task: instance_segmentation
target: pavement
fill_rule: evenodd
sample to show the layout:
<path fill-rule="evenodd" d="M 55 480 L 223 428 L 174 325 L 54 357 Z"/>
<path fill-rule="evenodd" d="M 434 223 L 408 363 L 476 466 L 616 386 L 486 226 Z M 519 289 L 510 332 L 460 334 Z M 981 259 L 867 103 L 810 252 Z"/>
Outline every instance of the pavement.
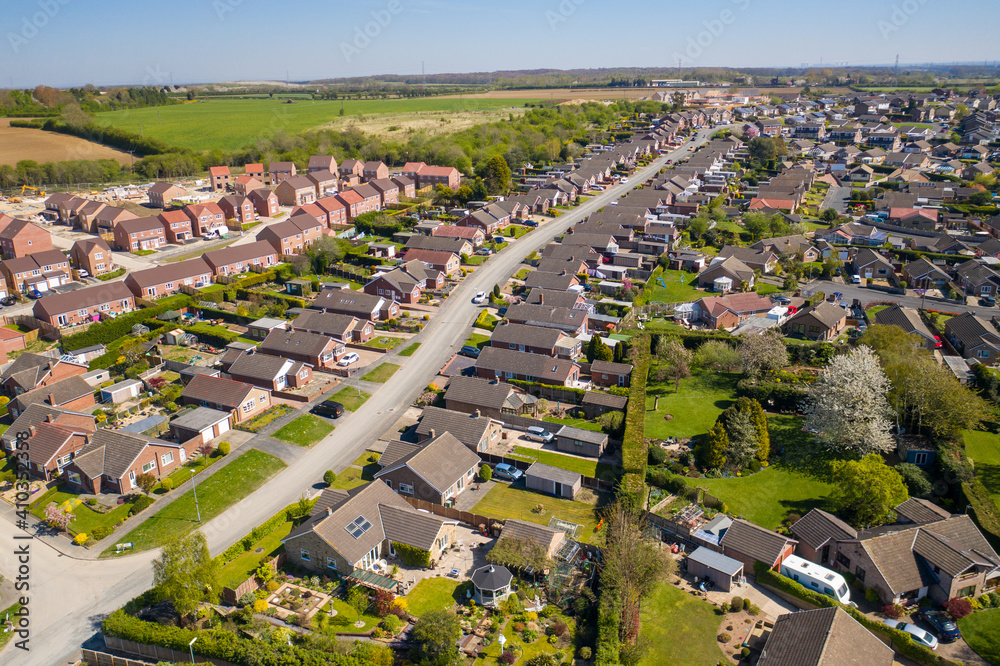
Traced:
<path fill-rule="evenodd" d="M 459 285 L 428 324 L 412 341 L 423 344 L 409 359 L 397 358 L 403 367 L 355 413 L 338 421 L 335 432 L 288 463 L 287 468 L 240 502 L 204 525 L 202 529 L 214 556 L 281 509 L 322 487 L 321 476 L 325 469 L 342 470 L 389 429 L 463 343 L 480 308 L 470 302 L 474 293 L 502 283 L 518 269 L 524 257 L 542 248 L 571 227 L 656 174 L 668 161 L 686 158 L 694 148 L 707 143 L 719 127 L 698 131 L 697 139 L 637 170 L 627 185 L 616 185 L 511 243 Z M 151 561 L 158 555 L 158 550 L 107 560 L 79 560 L 54 550 L 38 539 L 30 542 L 32 582 L 29 605 L 32 610 L 30 653 L 17 650 L 11 641 L 1 659 L 8 666 L 73 664 L 82 644 L 93 638 L 101 618 L 152 586 Z M 5 518 L 0 524 L 0 574 L 10 578 L 19 571 L 13 547 L 25 533 Z"/>

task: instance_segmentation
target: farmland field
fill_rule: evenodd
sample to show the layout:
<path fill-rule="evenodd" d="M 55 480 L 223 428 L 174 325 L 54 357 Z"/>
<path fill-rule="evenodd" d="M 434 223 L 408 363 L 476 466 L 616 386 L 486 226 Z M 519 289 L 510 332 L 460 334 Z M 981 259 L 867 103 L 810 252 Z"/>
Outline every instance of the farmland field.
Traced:
<path fill-rule="evenodd" d="M 394 127 L 393 132 L 404 133 L 410 122 L 415 129 L 439 128 L 450 132 L 506 117 L 516 106 L 522 110 L 527 99 L 473 99 L 453 97 L 424 98 L 388 100 L 300 100 L 290 104 L 278 99 L 211 99 L 173 106 L 123 110 L 97 114 L 95 121 L 159 139 L 173 145 L 197 149 L 237 149 L 253 143 L 257 139 L 280 132 L 294 135 L 306 130 L 324 127 L 341 130 L 353 124 L 364 131 L 383 133 Z M 345 116 L 339 116 L 343 104 Z"/>
<path fill-rule="evenodd" d="M 10 127 L 9 119 L 3 118 L 0 122 L 0 165 L 14 165 L 21 160 L 33 160 L 41 163 L 48 162 L 80 160 L 113 159 L 122 164 L 127 164 L 130 159 L 129 154 L 118 150 L 69 135 L 35 129 Z"/>

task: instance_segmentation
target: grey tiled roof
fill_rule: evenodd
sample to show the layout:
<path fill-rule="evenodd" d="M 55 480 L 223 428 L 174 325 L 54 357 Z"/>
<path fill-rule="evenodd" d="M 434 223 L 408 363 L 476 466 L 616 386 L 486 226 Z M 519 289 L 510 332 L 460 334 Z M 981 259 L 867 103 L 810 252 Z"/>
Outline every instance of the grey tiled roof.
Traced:
<path fill-rule="evenodd" d="M 445 395 L 445 402 L 452 400 L 485 408 L 500 410 L 510 394 L 514 391 L 514 387 L 504 382 L 492 382 L 488 380 L 473 377 L 455 376 L 449 382 Z"/>
<path fill-rule="evenodd" d="M 300 331 L 289 331 L 282 329 L 273 329 L 267 336 L 260 345 L 261 353 L 284 357 L 285 353 L 299 354 L 311 356 L 319 356 L 332 342 L 329 336 L 322 335 Z"/>
<path fill-rule="evenodd" d="M 461 412 L 430 406 L 424 408 L 416 431 L 418 435 L 423 436 L 429 435 L 432 429 L 437 437 L 446 432 L 450 433 L 467 447 L 476 448 L 485 435 L 490 423 L 496 421 L 489 417 L 481 415 L 479 417 Z"/>
<path fill-rule="evenodd" d="M 522 324 L 507 323 L 496 327 L 490 338 L 490 346 L 507 347 L 511 344 L 537 347 L 550 350 L 554 348 L 557 342 L 565 334 L 559 329 Z"/>
<path fill-rule="evenodd" d="M 94 392 L 94 388 L 78 375 L 74 375 L 45 386 L 39 387 L 20 395 L 15 398 L 15 402 L 19 404 L 22 410 L 30 404 L 44 402 L 56 406 L 65 404 Z M 49 400 L 50 396 L 54 397 L 54 402 Z"/>
<path fill-rule="evenodd" d="M 581 481 L 582 477 L 580 473 L 570 471 L 537 462 L 534 462 L 525 472 L 525 476 L 532 476 L 572 486 Z"/>
<path fill-rule="evenodd" d="M 823 608 L 782 615 L 776 620 L 759 661 L 758 666 L 889 666 L 894 663 L 894 651 L 841 608 Z"/>
<path fill-rule="evenodd" d="M 570 308 L 563 308 L 547 305 L 516 304 L 509 307 L 505 317 L 512 322 L 568 329 L 575 329 L 583 325 L 587 317 L 586 311 Z"/>
<path fill-rule="evenodd" d="M 951 517 L 952 514 L 947 510 L 924 499 L 912 497 L 894 508 L 897 514 L 913 523 L 920 524 L 933 523 Z"/>
<path fill-rule="evenodd" d="M 773 566 L 787 543 L 796 541 L 741 519 L 736 519 L 723 535 L 720 541 L 724 551 L 730 549 L 759 561 L 769 566 Z"/>
<path fill-rule="evenodd" d="M 532 289 L 537 288 L 541 288 L 560 291 L 565 291 L 579 282 L 575 275 L 561 275 L 558 273 L 553 273 L 537 271 L 531 271 L 526 277 L 524 281 L 525 286 Z"/>
<path fill-rule="evenodd" d="M 588 391 L 584 396 L 582 400 L 582 404 L 594 404 L 609 407 L 616 409 L 624 410 L 627 404 L 628 398 L 624 396 L 618 396 L 597 391 Z"/>
<path fill-rule="evenodd" d="M 307 310 L 292 321 L 292 327 L 318 333 L 343 340 L 356 328 L 363 326 L 362 322 L 367 320 L 360 320 L 352 315 L 311 311 Z"/>
<path fill-rule="evenodd" d="M 184 389 L 181 396 L 195 400 L 204 401 L 236 408 L 240 406 L 254 387 L 246 383 L 228 379 L 201 374 L 197 374 Z"/>
<path fill-rule="evenodd" d="M 609 436 L 605 433 L 581 429 L 566 425 L 564 425 L 554 434 L 558 437 L 563 437 L 577 441 L 581 441 L 593 444 L 602 444 L 607 442 Z"/>
<path fill-rule="evenodd" d="M 421 477 L 431 486 L 440 492 L 446 491 L 470 470 L 478 466 L 480 457 L 447 431 L 438 434 L 434 439 L 422 446 L 418 447 L 407 455 L 384 465 L 382 470 L 375 474 L 376 478 L 400 467 L 405 466 Z"/>
<path fill-rule="evenodd" d="M 616 374 L 628 376 L 632 373 L 633 366 L 629 364 L 610 362 L 600 360 L 596 360 L 592 363 L 591 370 L 592 373 L 599 373 Z"/>
<path fill-rule="evenodd" d="M 546 358 L 544 364 L 540 363 L 540 355 L 532 354 L 493 347 L 485 347 L 481 352 L 475 364 L 476 368 L 483 368 L 495 371 L 505 371 L 526 376 L 563 382 L 567 380 L 576 364 L 571 361 L 560 358 Z"/>
<path fill-rule="evenodd" d="M 875 323 L 882 325 L 894 325 L 900 328 L 907 333 L 916 333 L 930 340 L 935 338 L 928 328 L 920 318 L 916 310 L 909 308 L 905 308 L 897 305 L 881 310 L 875 314 Z"/>
<path fill-rule="evenodd" d="M 197 407 L 170 421 L 170 425 L 192 430 L 202 430 L 221 422 L 230 417 L 230 413 L 206 407 Z"/>
<path fill-rule="evenodd" d="M 393 465 L 398 461 L 411 455 L 421 448 L 420 444 L 396 440 L 392 440 L 387 443 L 378 463 L 384 469 Z"/>
<path fill-rule="evenodd" d="M 262 353 L 245 354 L 233 363 L 228 374 L 253 378 L 257 380 L 274 380 L 289 361 L 283 357 Z"/>
<path fill-rule="evenodd" d="M 102 428 L 98 430 L 88 443 L 73 460 L 76 466 L 91 478 L 96 478 L 101 475 L 108 475 L 117 479 L 123 477 L 149 443 L 146 439 L 120 431 L 114 431 Z"/>
<path fill-rule="evenodd" d="M 849 525 L 826 511 L 814 508 L 799 520 L 794 523 L 791 528 L 792 533 L 802 542 L 815 549 L 831 541 L 856 538 L 858 532 Z"/>

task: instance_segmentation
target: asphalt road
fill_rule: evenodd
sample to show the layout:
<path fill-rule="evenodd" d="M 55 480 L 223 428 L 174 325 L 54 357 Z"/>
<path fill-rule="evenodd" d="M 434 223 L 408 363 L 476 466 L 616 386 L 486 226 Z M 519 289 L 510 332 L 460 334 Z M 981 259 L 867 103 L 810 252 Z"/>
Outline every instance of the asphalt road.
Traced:
<path fill-rule="evenodd" d="M 213 554 L 217 554 L 285 506 L 320 489 L 323 470 L 345 468 L 396 421 L 465 340 L 479 308 L 471 303 L 472 295 L 504 281 L 517 270 L 524 257 L 541 248 L 570 227 L 622 195 L 656 173 L 668 159 L 679 160 L 707 141 L 719 128 L 700 130 L 696 139 L 634 174 L 629 184 L 612 187 L 512 243 L 477 270 L 456 289 L 428 325 L 414 340 L 423 344 L 411 358 L 403 360 L 401 369 L 354 414 L 340 422 L 335 431 L 254 493 L 201 527 Z M 103 617 L 152 585 L 151 561 L 157 556 L 156 550 L 113 560 L 78 560 L 61 554 L 40 541 L 32 540 L 30 569 L 31 651 L 26 653 L 15 648 L 12 641 L 2 654 L 5 666 L 72 664 L 81 644 L 93 637 Z M 14 552 L 15 536 L 23 533 L 7 520 L 0 520 L 0 573 L 9 579 L 16 577 L 18 566 Z"/>
<path fill-rule="evenodd" d="M 848 205 L 851 189 L 851 187 L 831 186 L 828 190 L 821 207 L 822 209 L 833 208 L 839 213 L 844 214 L 848 213 Z"/>
<path fill-rule="evenodd" d="M 908 290 L 906 295 L 892 294 L 871 289 L 861 285 L 843 284 L 825 280 L 814 280 L 805 286 L 802 290 L 803 295 L 810 295 L 818 291 L 823 291 L 827 296 L 834 292 L 840 292 L 844 294 L 844 301 L 849 303 L 858 298 L 863 305 L 874 302 L 892 302 L 910 308 L 923 308 L 950 313 L 960 314 L 966 312 L 971 312 L 989 321 L 994 316 L 1000 315 L 1000 310 L 996 307 L 988 307 L 977 305 L 965 305 L 952 300 L 930 297 L 923 298 L 913 290 Z"/>

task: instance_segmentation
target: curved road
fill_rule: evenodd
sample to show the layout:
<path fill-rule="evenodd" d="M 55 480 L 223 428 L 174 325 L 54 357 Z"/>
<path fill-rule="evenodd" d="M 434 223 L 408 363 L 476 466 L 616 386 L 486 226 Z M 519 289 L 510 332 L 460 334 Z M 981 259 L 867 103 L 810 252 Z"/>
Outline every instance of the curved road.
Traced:
<path fill-rule="evenodd" d="M 337 430 L 248 497 L 201 527 L 212 553 L 216 555 L 284 507 L 298 500 L 304 492 L 321 487 L 321 476 L 325 469 L 340 469 L 348 465 L 396 421 L 400 413 L 410 405 L 465 340 L 479 308 L 471 303 L 472 295 L 502 283 L 517 270 L 524 257 L 550 243 L 558 235 L 654 175 L 669 159 L 680 160 L 708 141 L 719 128 L 700 130 L 694 140 L 636 172 L 628 185 L 616 185 L 510 244 L 459 285 L 415 341 L 423 345 L 360 409 L 337 426 Z M 16 541 L 14 537 L 22 532 L 5 520 L 0 520 L 0 573 L 11 581 L 17 572 L 14 544 L 31 543 L 30 600 L 31 633 L 30 652 L 15 649 L 13 640 L 4 651 L 2 661 L 6 666 L 71 664 L 80 647 L 98 631 L 102 617 L 152 586 L 151 562 L 157 555 L 156 550 L 112 560 L 78 560 L 58 552 L 38 540 Z"/>

